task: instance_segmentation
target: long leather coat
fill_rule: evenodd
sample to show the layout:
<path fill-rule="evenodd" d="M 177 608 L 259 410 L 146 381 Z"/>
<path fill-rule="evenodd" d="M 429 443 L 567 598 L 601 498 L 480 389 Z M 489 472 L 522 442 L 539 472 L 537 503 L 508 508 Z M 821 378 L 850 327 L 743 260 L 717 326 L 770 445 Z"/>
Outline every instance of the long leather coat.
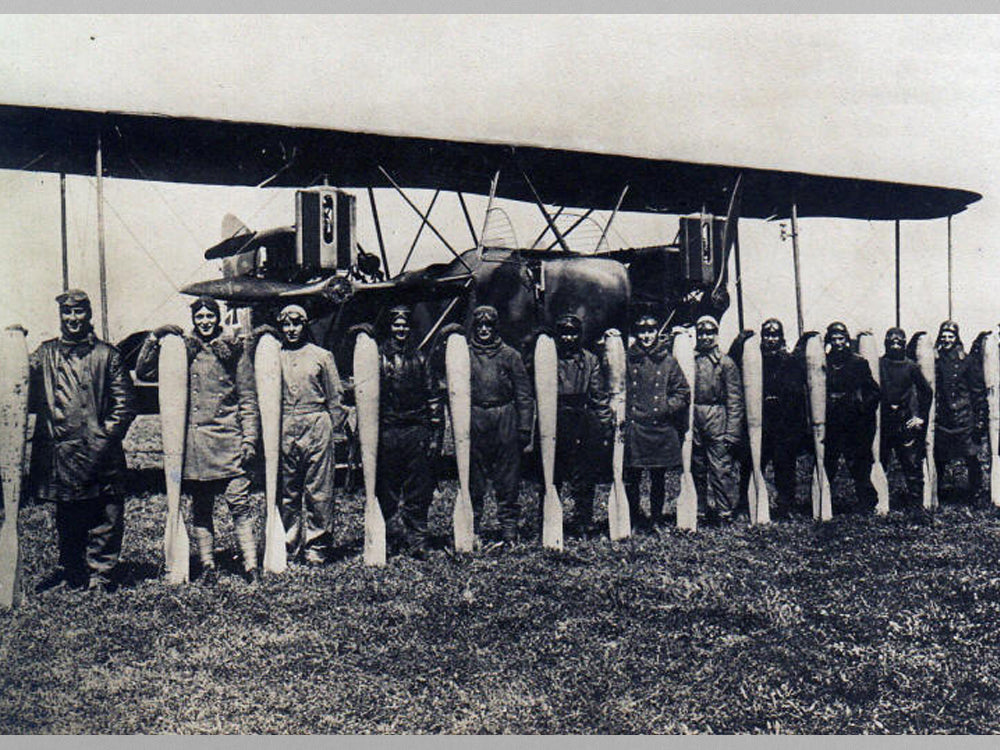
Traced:
<path fill-rule="evenodd" d="M 513 444 L 518 438 L 518 434 L 531 434 L 534 404 L 532 384 L 520 355 L 511 347 L 498 339 L 489 345 L 483 345 L 474 340 L 470 342 L 470 361 L 471 393 L 474 420 L 492 421 L 496 433 L 490 437 L 500 444 Z M 488 415 L 484 410 L 498 410 L 504 411 L 490 411 Z"/>
<path fill-rule="evenodd" d="M 805 368 L 800 360 L 783 348 L 775 352 L 764 353 L 762 357 L 763 393 L 762 428 L 765 441 L 775 445 L 798 446 L 809 432 L 809 417 Z"/>
<path fill-rule="evenodd" d="M 206 342 L 197 336 L 184 336 L 189 365 L 188 396 L 188 422 L 185 442 L 184 479 L 205 481 L 235 477 L 245 472 L 241 464 L 241 445 L 254 445 L 259 438 L 259 417 L 252 365 L 241 340 L 220 335 Z M 150 337 L 144 344 L 137 358 L 136 373 L 141 379 L 154 380 L 158 377 L 158 341 Z"/>
<path fill-rule="evenodd" d="M 935 453 L 944 458 L 976 455 L 978 446 L 975 434 L 977 402 L 983 398 L 985 388 L 980 359 L 973 356 L 967 356 L 961 348 L 957 346 L 946 352 L 939 352 L 935 364 L 936 385 L 935 394 Z"/>
<path fill-rule="evenodd" d="M 843 440 L 851 444 L 856 443 L 870 445 L 875 433 L 875 414 L 880 396 L 880 390 L 872 375 L 868 362 L 858 355 L 849 352 L 839 357 L 827 356 L 827 403 L 826 410 L 827 440 L 832 441 Z"/>
<path fill-rule="evenodd" d="M 413 346 L 401 345 L 394 340 L 387 340 L 380 345 L 380 422 L 386 426 L 421 425 L 438 429 L 441 424 L 441 390 L 427 358 Z"/>
<path fill-rule="evenodd" d="M 135 415 L 133 387 L 118 350 L 91 335 L 82 342 L 72 343 L 54 339 L 43 342 L 30 357 L 31 397 L 37 417 L 32 449 L 31 484 L 38 499 L 64 502 L 83 501 L 120 492 L 125 463 L 122 441 Z"/>
<path fill-rule="evenodd" d="M 681 463 L 681 448 L 680 437 L 686 430 L 687 415 L 691 397 L 690 388 L 679 365 L 670 352 L 668 344 L 664 342 L 647 350 L 636 341 L 629 349 L 627 355 L 626 419 L 625 434 L 625 458 L 629 466 L 651 468 L 678 468 Z"/>
<path fill-rule="evenodd" d="M 931 387 L 917 364 L 908 358 L 894 359 L 884 356 L 879 359 L 881 398 L 881 439 L 883 444 L 892 439 L 899 437 L 913 439 L 919 437 L 924 429 L 908 430 L 905 425 L 912 417 L 918 417 L 926 423 L 933 394 Z"/>

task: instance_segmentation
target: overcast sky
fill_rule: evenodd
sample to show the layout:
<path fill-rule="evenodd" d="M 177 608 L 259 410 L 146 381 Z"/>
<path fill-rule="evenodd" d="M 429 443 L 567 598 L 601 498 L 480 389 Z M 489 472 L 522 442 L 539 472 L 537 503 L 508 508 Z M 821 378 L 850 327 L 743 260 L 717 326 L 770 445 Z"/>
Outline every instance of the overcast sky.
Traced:
<path fill-rule="evenodd" d="M 986 197 L 954 219 L 955 315 L 968 333 L 1000 321 L 996 245 L 1000 152 L 1000 19 L 994 17 L 223 17 L 57 17 L 0 18 L 0 102 L 165 113 L 480 140 L 503 141 L 931 184 L 975 190 Z M 223 214 L 233 212 L 254 228 L 293 223 L 293 192 L 107 180 L 106 189 L 112 339 L 155 322 L 185 322 L 185 299 L 173 290 L 188 281 L 217 276 L 217 266 L 203 263 L 202 250 L 218 240 Z M 894 321 L 892 224 L 811 219 L 800 222 L 806 327 L 819 328 L 835 318 L 881 331 Z M 52 298 L 61 285 L 58 176 L 0 171 L 0 323 L 27 322 L 32 345 L 58 328 Z M 903 324 L 911 331 L 935 326 L 947 313 L 946 221 L 903 223 Z M 743 220 L 741 234 L 748 324 L 776 314 L 795 327 L 790 242 L 781 242 L 777 224 Z M 97 291 L 95 187 L 93 178 L 69 177 L 70 283 Z M 626 215 L 616 221 L 616 245 L 670 241 L 676 218 Z M 391 192 L 381 191 L 392 256 L 403 256 L 419 222 Z M 494 227 L 528 245 L 543 225 L 534 207 L 507 203 L 513 228 Z M 434 212 L 449 237 L 466 246 L 469 237 L 453 196 L 442 196 Z M 447 254 L 428 234 L 414 258 L 421 264 Z M 377 246 L 366 210 L 359 210 L 359 240 L 370 250 Z"/>

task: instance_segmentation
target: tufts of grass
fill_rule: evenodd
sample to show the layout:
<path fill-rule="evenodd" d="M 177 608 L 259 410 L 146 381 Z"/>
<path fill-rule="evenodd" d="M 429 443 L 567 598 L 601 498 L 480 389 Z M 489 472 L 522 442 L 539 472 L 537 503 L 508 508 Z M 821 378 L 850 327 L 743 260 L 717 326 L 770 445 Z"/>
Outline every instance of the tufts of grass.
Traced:
<path fill-rule="evenodd" d="M 387 569 L 367 569 L 360 560 L 362 500 L 358 492 L 340 496 L 337 533 L 342 559 L 318 569 L 297 566 L 250 589 L 236 575 L 235 548 L 226 508 L 217 507 L 218 554 L 225 573 L 217 586 L 168 586 L 160 581 L 165 498 L 139 481 L 128 503 L 121 590 L 113 594 L 32 590 L 56 565 L 55 534 L 49 507 L 27 506 L 21 519 L 27 595 L 20 609 L 0 615 L 0 730 L 6 733 L 828 733 L 996 732 L 1000 723 L 1000 515 L 946 505 L 931 526 L 913 526 L 895 511 L 886 519 L 843 515 L 820 527 L 802 516 L 766 527 L 705 528 L 692 535 L 669 527 L 613 545 L 605 538 L 568 541 L 564 554 L 545 553 L 535 541 L 505 550 L 456 557 L 439 548 L 426 562 L 391 556 Z M 454 483 L 444 481 L 431 512 L 432 531 L 442 546 L 448 537 Z M 526 518 L 535 512 L 536 489 L 525 483 Z M 600 488 L 599 514 L 608 488 Z M 492 508 L 486 525 L 496 529 Z"/>

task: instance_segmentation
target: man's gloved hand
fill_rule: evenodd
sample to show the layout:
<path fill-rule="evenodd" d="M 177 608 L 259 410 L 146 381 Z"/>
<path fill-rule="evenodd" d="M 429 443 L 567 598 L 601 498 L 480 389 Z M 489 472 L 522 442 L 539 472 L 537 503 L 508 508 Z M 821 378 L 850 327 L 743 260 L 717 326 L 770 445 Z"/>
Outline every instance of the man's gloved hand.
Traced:
<path fill-rule="evenodd" d="M 242 443 L 240 451 L 241 452 L 240 459 L 241 466 L 245 468 L 249 467 L 255 459 L 257 454 L 255 446 L 251 443 Z"/>
<path fill-rule="evenodd" d="M 180 336 L 183 335 L 183 330 L 178 326 L 174 324 L 167 324 L 160 326 L 152 331 L 152 335 L 159 339 L 167 335 L 176 335 Z"/>
<path fill-rule="evenodd" d="M 280 340 L 281 338 L 281 331 L 274 326 L 267 324 L 263 324 L 253 328 L 249 335 L 250 338 L 256 340 L 265 334 L 270 334 Z"/>
<path fill-rule="evenodd" d="M 924 425 L 924 420 L 917 416 L 913 416 L 906 421 L 905 428 L 907 430 L 914 431 L 922 429 Z"/>
<path fill-rule="evenodd" d="M 445 342 L 452 333 L 456 333 L 465 336 L 466 334 L 464 327 L 459 323 L 449 323 L 441 328 L 440 333 L 440 339 Z"/>
<path fill-rule="evenodd" d="M 355 336 L 362 332 L 374 339 L 376 338 L 374 326 L 369 323 L 360 323 L 351 327 L 348 332 L 350 336 Z"/>

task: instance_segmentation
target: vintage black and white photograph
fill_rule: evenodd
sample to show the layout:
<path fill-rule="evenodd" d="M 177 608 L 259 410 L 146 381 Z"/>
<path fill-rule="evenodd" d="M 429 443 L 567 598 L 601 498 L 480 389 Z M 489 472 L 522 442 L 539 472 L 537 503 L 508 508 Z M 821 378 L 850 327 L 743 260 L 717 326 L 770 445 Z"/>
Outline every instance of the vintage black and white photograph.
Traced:
<path fill-rule="evenodd" d="M 0 19 L 0 734 L 994 734 L 1000 729 L 1000 277 L 995 246 L 1000 225 L 1000 16 L 576 15 L 165 16 L 27 15 Z"/>

